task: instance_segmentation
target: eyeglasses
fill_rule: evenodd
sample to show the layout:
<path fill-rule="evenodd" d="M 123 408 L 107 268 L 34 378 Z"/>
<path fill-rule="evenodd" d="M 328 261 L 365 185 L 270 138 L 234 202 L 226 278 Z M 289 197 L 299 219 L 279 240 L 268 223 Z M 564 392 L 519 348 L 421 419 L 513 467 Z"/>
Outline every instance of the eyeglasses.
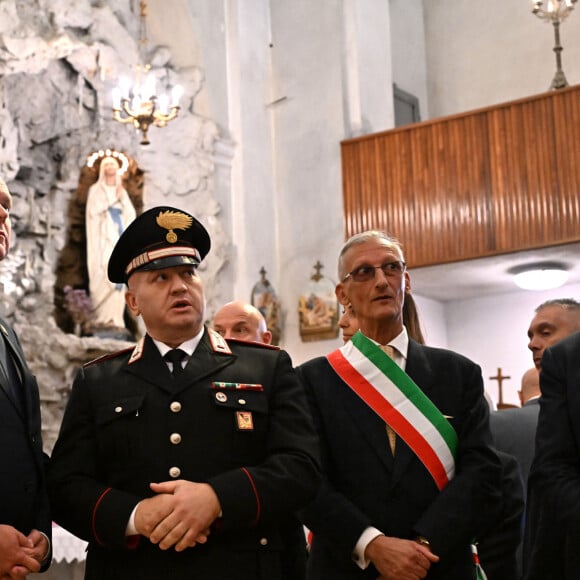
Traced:
<path fill-rule="evenodd" d="M 406 266 L 405 262 L 401 261 L 395 261 L 391 262 L 386 262 L 379 266 L 363 265 L 346 274 L 342 281 L 344 282 L 349 278 L 356 282 L 365 282 L 375 279 L 375 270 L 380 269 L 386 277 L 391 278 L 400 276 L 404 273 Z"/>

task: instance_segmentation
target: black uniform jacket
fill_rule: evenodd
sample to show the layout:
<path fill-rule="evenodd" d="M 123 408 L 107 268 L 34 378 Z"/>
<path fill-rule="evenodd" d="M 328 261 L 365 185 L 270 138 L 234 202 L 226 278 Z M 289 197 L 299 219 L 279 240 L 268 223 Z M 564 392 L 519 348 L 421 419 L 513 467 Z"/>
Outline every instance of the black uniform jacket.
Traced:
<path fill-rule="evenodd" d="M 373 526 L 389 536 L 412 540 L 417 534 L 426 537 L 441 560 L 430 569 L 427 579 L 450 580 L 465 580 L 476 577 L 470 550 L 470 542 L 494 522 L 501 507 L 500 486 L 501 469 L 497 455 L 491 447 L 488 421 L 489 411 L 484 398 L 481 372 L 478 366 L 464 357 L 449 351 L 423 346 L 410 340 L 405 371 L 448 419 L 458 435 L 459 439 L 455 478 L 440 492 L 422 463 L 401 438 L 397 438 L 395 458 L 391 455 L 384 422 L 335 373 L 326 358 L 315 359 L 298 367 L 298 372 L 304 382 L 321 442 L 323 482 L 314 502 L 303 511 L 303 521 L 314 533 L 307 574 L 308 580 L 376 579 L 378 574 L 372 565 L 363 572 L 352 560 L 353 548 L 366 527 Z"/>
<path fill-rule="evenodd" d="M 38 529 L 51 538 L 51 520 L 45 481 L 44 468 L 47 458 L 42 451 L 41 424 L 39 396 L 37 383 L 26 364 L 20 343 L 11 327 L 5 321 L 0 320 L 0 338 L 3 342 L 2 349 L 13 358 L 18 374 L 21 378 L 20 403 L 16 402 L 10 393 L 6 358 L 0 359 L 0 524 L 11 525 L 26 535 L 33 529 Z"/>
<path fill-rule="evenodd" d="M 56 522 L 89 542 L 86 578 L 100 579 L 157 578 L 215 580 L 281 578 L 279 520 L 314 497 L 319 481 L 316 438 L 303 391 L 286 352 L 256 344 L 232 341 L 217 349 L 207 330 L 181 376 L 174 380 L 153 341 L 147 335 L 140 351 L 125 351 L 86 366 L 77 374 L 51 461 L 49 484 Z M 224 514 L 206 543 L 178 553 L 173 550 L 163 551 L 142 536 L 136 549 L 129 549 L 124 533 L 131 513 L 138 501 L 152 494 L 148 483 L 176 479 L 210 483 L 218 497 Z"/>
<path fill-rule="evenodd" d="M 575 333 L 546 350 L 542 357 L 540 410 L 536 438 L 535 454 L 528 482 L 528 501 L 526 507 L 526 524 L 524 546 L 524 579 L 529 580 L 577 580 L 580 576 L 580 333 Z"/>

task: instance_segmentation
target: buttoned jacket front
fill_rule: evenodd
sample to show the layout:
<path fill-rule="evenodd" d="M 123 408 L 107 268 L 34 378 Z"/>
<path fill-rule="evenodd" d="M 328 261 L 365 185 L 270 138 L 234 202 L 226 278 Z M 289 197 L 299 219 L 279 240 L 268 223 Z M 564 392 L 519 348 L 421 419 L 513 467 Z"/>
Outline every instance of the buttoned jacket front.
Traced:
<path fill-rule="evenodd" d="M 403 440 L 398 437 L 394 459 L 390 451 L 384 421 L 338 377 L 326 358 L 315 359 L 298 367 L 298 373 L 304 382 L 321 442 L 323 482 L 315 500 L 303 512 L 304 523 L 313 531 L 313 542 L 308 565 L 307 580 L 377 578 L 377 572 L 372 565 L 363 572 L 352 560 L 353 549 L 362 532 L 371 525 L 389 536 L 408 539 L 421 535 L 429 539 L 434 552 L 441 557 L 441 563 L 433 566 L 427 579 L 464 580 L 475 576 L 470 550 L 470 542 L 494 521 L 500 506 L 500 462 L 490 445 L 487 405 L 483 397 L 481 372 L 478 366 L 456 353 L 424 346 L 410 340 L 405 371 L 447 418 L 457 433 L 459 443 L 455 478 L 440 492 L 423 464 Z"/>
<path fill-rule="evenodd" d="M 304 504 L 315 492 L 319 478 L 316 456 L 316 441 L 302 388 L 284 351 L 249 343 L 230 341 L 231 353 L 212 349 L 207 330 L 181 376 L 174 380 L 154 343 L 146 336 L 141 354 L 129 350 L 86 366 L 77 374 L 52 459 L 49 479 L 56 521 L 90 543 L 87 564 L 87 578 L 159 578 L 161 572 L 172 578 L 226 579 L 232 566 L 239 567 L 238 578 L 278 578 L 277 563 L 280 547 L 277 519 Z M 125 530 L 129 516 L 138 501 L 153 494 L 148 483 L 176 479 L 209 483 L 217 493 L 224 514 L 205 545 L 198 545 L 179 554 L 172 550 L 164 552 L 143 537 L 136 549 L 128 551 Z"/>

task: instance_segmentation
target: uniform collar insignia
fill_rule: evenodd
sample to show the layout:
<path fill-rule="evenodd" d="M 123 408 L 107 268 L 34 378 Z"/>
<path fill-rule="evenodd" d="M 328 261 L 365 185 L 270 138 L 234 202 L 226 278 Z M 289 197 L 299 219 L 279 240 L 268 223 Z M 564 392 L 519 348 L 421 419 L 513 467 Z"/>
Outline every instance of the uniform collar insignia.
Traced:
<path fill-rule="evenodd" d="M 212 329 L 208 327 L 208 334 L 212 348 L 214 352 L 218 352 L 226 354 L 232 354 L 231 350 L 228 345 L 225 339 L 218 333 Z"/>
<path fill-rule="evenodd" d="M 141 338 L 137 343 L 130 358 L 127 364 L 131 364 L 142 358 L 143 352 L 144 342 L 144 338 Z"/>

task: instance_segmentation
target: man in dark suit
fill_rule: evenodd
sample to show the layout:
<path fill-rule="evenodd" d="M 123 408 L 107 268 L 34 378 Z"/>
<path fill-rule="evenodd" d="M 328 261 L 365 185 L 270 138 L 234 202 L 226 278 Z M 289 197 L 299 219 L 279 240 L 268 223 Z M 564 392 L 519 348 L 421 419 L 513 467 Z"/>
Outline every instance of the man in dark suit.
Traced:
<path fill-rule="evenodd" d="M 489 442 L 488 407 L 483 396 L 481 370 L 469 360 L 449 351 L 423 346 L 408 338 L 402 318 L 404 298 L 410 291 L 410 280 L 399 243 L 380 232 L 366 232 L 354 236 L 344 245 L 339 258 L 339 283 L 335 290 L 341 305 L 352 304 L 361 328 L 345 346 L 330 355 L 301 365 L 298 370 L 306 387 L 321 442 L 323 481 L 315 500 L 302 511 L 303 522 L 314 532 L 307 572 L 307 580 L 383 579 L 387 580 L 418 579 L 459 580 L 474 579 L 476 572 L 471 552 L 472 541 L 495 521 L 500 507 L 500 463 Z"/>
<path fill-rule="evenodd" d="M 226 341 L 217 333 L 204 327 L 205 299 L 197 267 L 209 250 L 210 240 L 205 228 L 190 215 L 173 207 L 155 207 L 141 215 L 123 232 L 109 260 L 109 280 L 128 283 L 126 301 L 133 315 L 142 316 L 148 334 L 133 348 L 87 364 L 76 377 L 51 462 L 49 483 L 56 521 L 89 543 L 85 578 L 96 579 L 161 578 L 211 580 L 274 580 L 282 578 L 280 553 L 282 546 L 277 522 L 312 498 L 319 482 L 316 439 L 304 394 L 287 354 L 277 348 L 238 341 Z"/>
<path fill-rule="evenodd" d="M 522 408 L 505 409 L 491 413 L 490 418 L 490 426 L 495 445 L 500 450 L 513 456 L 517 459 L 520 468 L 524 491 L 526 490 L 529 471 L 532 462 L 534 451 L 534 442 L 539 411 L 540 388 L 539 383 L 539 371 L 535 368 L 530 368 L 522 378 L 522 387 L 520 393 Z"/>
<path fill-rule="evenodd" d="M 522 379 L 520 394 L 521 408 L 509 409 L 493 412 L 490 417 L 490 426 L 495 445 L 498 449 L 516 457 L 520 466 L 523 484 L 526 492 L 529 472 L 534 454 L 534 443 L 540 406 L 540 398 L 541 392 L 539 374 L 542 367 L 542 359 L 544 350 L 580 329 L 580 303 L 572 298 L 546 300 L 536 308 L 528 330 L 528 347 L 532 353 L 535 368 L 527 370 Z"/>
<path fill-rule="evenodd" d="M 39 394 L 37 385 L 25 362 L 23 352 L 16 335 L 6 321 L 0 320 L 0 578 L 19 578 L 48 567 L 50 560 L 51 521 L 44 476 L 44 459 L 42 448 Z M 10 212 L 12 204 L 12 198 L 4 181 L 0 177 L 0 260 L 4 259 L 9 251 L 11 236 Z"/>
<path fill-rule="evenodd" d="M 537 307 L 528 329 L 528 347 L 531 352 L 535 368 L 529 369 L 522 378 L 520 397 L 522 408 L 509 409 L 493 412 L 490 417 L 490 426 L 494 443 L 498 449 L 516 457 L 520 468 L 524 489 L 524 499 L 526 499 L 528 477 L 534 455 L 534 444 L 540 407 L 539 401 L 541 393 L 540 388 L 539 375 L 542 365 L 542 359 L 545 349 L 580 329 L 580 303 L 573 299 L 553 299 L 544 302 Z M 522 546 L 517 549 L 518 572 L 517 579 L 522 576 L 523 563 Z"/>
<path fill-rule="evenodd" d="M 577 332 L 545 350 L 542 358 L 540 411 L 537 430 L 535 455 L 529 478 L 529 501 L 527 514 L 524 553 L 524 577 L 528 580 L 576 580 L 580 573 L 580 468 L 580 364 L 580 332 Z"/>

